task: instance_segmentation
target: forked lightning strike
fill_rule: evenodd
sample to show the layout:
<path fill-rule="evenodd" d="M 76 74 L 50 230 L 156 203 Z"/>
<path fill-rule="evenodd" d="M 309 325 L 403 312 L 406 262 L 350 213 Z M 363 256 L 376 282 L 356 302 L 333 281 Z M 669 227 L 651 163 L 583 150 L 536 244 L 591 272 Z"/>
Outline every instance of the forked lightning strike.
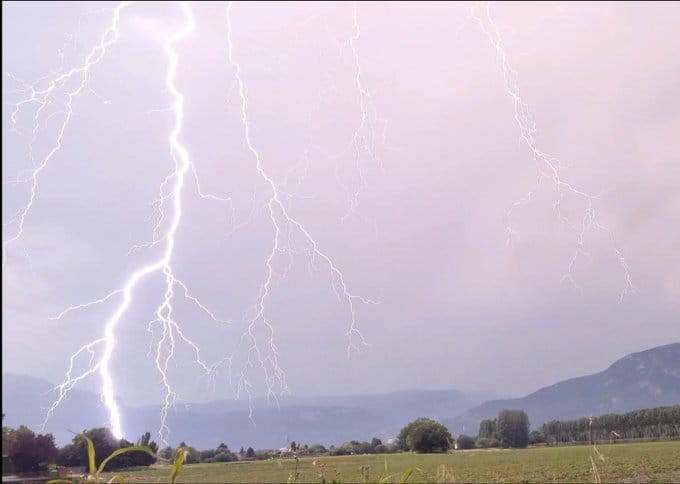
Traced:
<path fill-rule="evenodd" d="M 173 405 L 176 395 L 168 379 L 168 366 L 174 355 L 176 339 L 180 339 L 194 350 L 196 362 L 208 375 L 216 370 L 217 365 L 209 365 L 202 360 L 199 347 L 186 336 L 173 316 L 173 301 L 176 285 L 183 289 L 185 298 L 192 302 L 215 321 L 219 321 L 211 311 L 190 293 L 186 285 L 175 277 L 172 265 L 176 236 L 182 216 L 182 196 L 186 177 L 192 166 L 188 151 L 179 138 L 182 132 L 184 116 L 184 97 L 175 84 L 178 62 L 175 44 L 193 32 L 195 27 L 193 15 L 187 2 L 181 2 L 180 6 L 185 18 L 185 25 L 164 42 L 164 51 L 170 64 L 164 82 L 174 101 L 170 110 L 174 116 L 174 125 L 169 137 L 170 155 L 174 162 L 174 171 L 163 180 L 160 187 L 162 201 L 172 199 L 172 217 L 168 228 L 162 236 L 158 236 L 165 213 L 154 230 L 154 237 L 151 246 L 164 241 L 165 247 L 162 258 L 137 270 L 129 277 L 124 286 L 95 301 L 70 307 L 54 318 L 59 319 L 74 310 L 87 308 L 107 301 L 115 296 L 121 296 L 122 300 L 106 324 L 104 336 L 81 347 L 71 358 L 65 381 L 58 388 L 58 397 L 47 413 L 47 419 L 77 382 L 98 371 L 102 380 L 102 395 L 110 416 L 110 427 L 117 439 L 123 436 L 120 412 L 117 404 L 109 366 L 115 346 L 115 328 L 130 306 L 134 289 L 143 278 L 154 273 L 163 273 L 166 286 L 162 302 L 155 311 L 156 319 L 149 323 L 150 330 L 154 323 L 160 323 L 163 332 L 156 346 L 155 362 L 165 390 L 164 404 L 162 408 L 159 435 L 162 442 L 167 442 L 168 429 L 166 422 L 169 408 Z M 72 376 L 75 359 L 86 350 L 91 353 L 100 345 L 105 346 L 98 360 L 91 359 L 88 369 L 79 375 Z M 169 194 L 164 194 L 165 186 L 172 186 Z"/>
<path fill-rule="evenodd" d="M 250 342 L 247 360 L 241 372 L 238 384 L 238 392 L 244 391 L 252 399 L 251 386 L 246 377 L 248 369 L 253 367 L 255 357 L 263 372 L 267 389 L 267 397 L 276 399 L 275 389 L 281 392 L 287 391 L 285 374 L 278 363 L 278 352 L 275 342 L 275 330 L 267 314 L 266 304 L 271 292 L 273 281 L 276 274 L 274 263 L 278 253 L 291 253 L 290 237 L 296 231 L 309 246 L 304 250 L 309 254 L 312 265 L 317 258 L 322 260 L 328 268 L 331 279 L 331 285 L 337 297 L 344 300 L 349 312 L 350 322 L 347 334 L 348 339 L 347 354 L 368 344 L 357 326 L 355 307 L 357 301 L 367 304 L 375 304 L 375 302 L 361 297 L 350 292 L 346 283 L 344 275 L 330 257 L 320 250 L 317 243 L 301 222 L 291 216 L 282 200 L 280 191 L 274 179 L 267 172 L 251 136 L 251 123 L 248 113 L 248 102 L 247 91 L 242 76 L 242 70 L 234 55 L 234 45 L 232 37 L 231 1 L 226 8 L 228 54 L 229 62 L 235 70 L 235 74 L 240 100 L 240 111 L 246 145 L 255 162 L 258 173 L 270 188 L 271 194 L 267 204 L 273 230 L 272 248 L 266 261 L 266 278 L 254 307 L 254 314 L 249 319 L 247 329 L 242 338 Z M 257 341 L 255 331 L 258 323 L 264 326 L 269 335 L 267 349 L 263 351 Z M 250 409 L 252 415 L 252 405 Z"/>
<path fill-rule="evenodd" d="M 559 160 L 538 148 L 535 136 L 536 132 L 536 123 L 531 114 L 528 105 L 520 96 L 517 74 L 510 64 L 505 50 L 499 28 L 491 16 L 490 4 L 487 2 L 483 4 L 482 14 L 478 14 L 479 4 L 474 4 L 469 15 L 477 22 L 496 52 L 497 59 L 503 78 L 505 89 L 513 101 L 515 117 L 523 141 L 535 159 L 540 176 L 549 179 L 555 187 L 557 199 L 554 206 L 561 221 L 573 229 L 576 236 L 576 249 L 569 263 L 567 271 L 562 277 L 562 281 L 569 281 L 575 288 L 580 289 L 573 276 L 572 270 L 580 255 L 587 255 L 585 248 L 585 236 L 588 229 L 593 228 L 605 231 L 610 239 L 613 251 L 624 274 L 624 286 L 620 294 L 620 302 L 629 293 L 634 291 L 631 277 L 626 259 L 614 242 L 612 231 L 602 225 L 596 217 L 594 202 L 599 196 L 587 193 L 562 178 Z M 566 194 L 571 194 L 586 203 L 581 222 L 574 222 L 561 212 L 561 202 Z M 508 218 L 516 207 L 528 202 L 533 196 L 532 192 L 513 204 L 508 214 Z M 515 232 L 508 226 L 508 233 L 511 237 Z"/>
<path fill-rule="evenodd" d="M 90 75 L 92 67 L 99 63 L 108 50 L 119 38 L 119 30 L 118 26 L 122 10 L 134 2 L 122 2 L 115 8 L 111 23 L 102 35 L 98 44 L 91 51 L 81 66 L 73 68 L 51 80 L 46 88 L 41 90 L 36 90 L 33 85 L 26 85 L 29 96 L 14 104 L 14 110 L 10 117 L 12 129 L 16 131 L 17 117 L 23 106 L 30 104 L 37 103 L 38 107 L 34 119 L 34 124 L 30 146 L 31 158 L 33 153 L 33 147 L 40 124 L 41 116 L 44 109 L 56 101 L 54 97 L 55 92 L 59 87 L 63 86 L 77 76 L 81 78 L 74 88 L 65 91 L 67 99 L 63 113 L 65 117 L 58 130 L 57 136 L 53 146 L 37 167 L 33 169 L 29 180 L 30 186 L 30 195 L 27 203 L 7 224 L 18 221 L 15 235 L 3 241 L 3 252 L 2 267 L 5 267 L 7 247 L 21 238 L 23 234 L 25 221 L 34 203 L 40 175 L 54 156 L 61 148 L 63 136 L 70 122 L 73 112 L 73 101 L 82 91 L 86 85 Z M 61 114 L 62 110 L 56 113 Z"/>
<path fill-rule="evenodd" d="M 187 285 L 176 276 L 173 266 L 176 239 L 183 213 L 182 203 L 189 177 L 193 177 L 196 193 L 200 198 L 225 204 L 234 213 L 231 198 L 203 192 L 196 168 L 187 149 L 180 139 L 184 124 L 184 96 L 177 87 L 176 78 L 179 61 L 175 46 L 195 31 L 195 21 L 189 2 L 179 2 L 184 22 L 162 45 L 169 65 L 164 80 L 173 104 L 164 111 L 172 114 L 174 123 L 167 140 L 174 169 L 161 181 L 153 206 L 156 217 L 150 242 L 131 249 L 163 247 L 157 259 L 133 272 L 121 286 L 101 298 L 69 307 L 50 319 L 60 320 L 73 312 L 116 301 L 115 309 L 105 323 L 103 335 L 83 345 L 71 355 L 63 383 L 55 387 L 56 399 L 46 414 L 44 426 L 75 385 L 98 372 L 101 379 L 103 400 L 109 413 L 110 427 L 116 438 L 123 438 L 123 428 L 110 367 L 116 344 L 116 328 L 129 309 L 136 289 L 146 277 L 156 274 L 164 278 L 164 291 L 147 327 L 152 336 L 150 349 L 163 387 L 164 401 L 161 411 L 159 434 L 161 442 L 166 443 L 169 432 L 167 423 L 168 413 L 178 397 L 169 379 L 169 367 L 178 344 L 186 344 L 194 355 L 194 362 L 207 375 L 213 378 L 220 365 L 228 364 L 231 378 L 233 355 L 212 363 L 206 362 L 198 346 L 189 338 L 176 319 L 174 301 L 177 292 L 216 323 L 225 323 L 191 293 Z M 359 304 L 377 304 L 350 291 L 343 273 L 333 259 L 323 251 L 305 226 L 291 214 L 285 200 L 292 195 L 277 184 L 265 167 L 253 137 L 248 93 L 241 65 L 235 54 L 232 24 L 232 2 L 226 6 L 226 37 L 229 64 L 233 69 L 239 97 L 239 111 L 245 145 L 259 175 L 268 189 L 267 213 L 272 229 L 271 247 L 264 261 L 265 275 L 239 343 L 246 346 L 246 360 L 238 373 L 237 394 L 246 393 L 253 418 L 252 388 L 247 375 L 257 366 L 263 374 L 268 398 L 277 401 L 277 394 L 287 392 L 286 376 L 279 363 L 275 329 L 268 310 L 274 283 L 285 278 L 297 255 L 305 254 L 311 267 L 321 265 L 327 271 L 331 288 L 348 313 L 347 355 L 368 345 L 357 324 L 357 308 Z M 25 221 L 34 204 L 40 176 L 62 145 L 62 140 L 73 115 L 73 100 L 86 88 L 92 67 L 100 62 L 110 47 L 118 40 L 121 11 L 135 2 L 121 2 L 114 10 L 111 22 L 82 65 L 52 77 L 45 89 L 37 89 L 35 84 L 22 83 L 26 97 L 14 105 L 10 118 L 12 130 L 16 130 L 19 114 L 24 106 L 37 104 L 29 146 L 31 160 L 40 126 L 53 116 L 63 115 L 56 138 L 45 156 L 29 173 L 30 198 L 8 224 L 17 223 L 17 232 L 3 243 L 3 269 L 7 247 L 22 237 Z M 593 203 L 598 197 L 587 193 L 562 179 L 558 160 L 537 148 L 534 124 L 527 105 L 520 96 L 515 73 L 508 62 L 499 31 L 486 4 L 483 15 L 478 14 L 478 6 L 473 7 L 471 14 L 495 49 L 508 95 L 513 99 L 516 119 L 522 139 L 534 156 L 541 176 L 551 180 L 557 192 L 556 209 L 561 220 L 576 232 L 577 248 L 564 279 L 576 286 L 571 269 L 583 253 L 585 232 L 591 227 L 611 233 L 596 220 Z M 357 2 L 352 2 L 353 30 L 349 40 L 355 68 L 354 84 L 359 95 L 360 119 L 343 154 L 353 149 L 359 181 L 355 191 L 342 181 L 336 167 L 336 177 L 346 191 L 353 191 L 348 204 L 348 212 L 343 218 L 357 213 L 360 191 L 367 185 L 360 159 L 364 154 L 375 160 L 370 91 L 366 90 L 357 44 L 361 36 Z M 560 204 L 566 193 L 577 197 L 586 204 L 582 221 L 577 225 L 561 213 Z M 615 254 L 625 273 L 626 283 L 621 299 L 633 288 L 626 260 L 611 239 Z M 66 94 L 65 108 L 50 114 L 48 107 L 55 103 L 57 94 Z M 266 332 L 267 343 L 261 342 L 256 334 L 260 331 Z M 281 257 L 288 257 L 284 270 L 278 269 Z M 85 370 L 76 370 L 83 358 L 87 359 Z M 512 209 L 528 201 L 531 194 L 513 205 Z M 153 333 L 160 327 L 160 336 L 156 342 Z"/>

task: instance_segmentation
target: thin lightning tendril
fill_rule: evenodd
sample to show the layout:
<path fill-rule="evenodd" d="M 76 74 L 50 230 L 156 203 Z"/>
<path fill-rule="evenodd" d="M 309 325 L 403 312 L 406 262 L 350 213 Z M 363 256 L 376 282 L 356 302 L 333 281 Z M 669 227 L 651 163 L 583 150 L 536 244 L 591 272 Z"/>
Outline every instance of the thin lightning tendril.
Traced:
<path fill-rule="evenodd" d="M 57 397 L 47 411 L 43 427 L 75 386 L 88 377 L 98 373 L 102 383 L 102 397 L 109 414 L 110 429 L 117 438 L 123 437 L 121 417 L 110 369 L 111 361 L 116 344 L 115 330 L 130 308 L 135 290 L 142 280 L 153 274 L 163 275 L 165 286 L 161 301 L 146 329 L 152 334 L 149 353 L 155 353 L 154 360 L 164 393 L 158 435 L 165 445 L 170 431 L 167 423 L 168 413 L 178 398 L 168 376 L 178 343 L 190 348 L 197 366 L 210 378 L 215 378 L 218 367 L 227 363 L 231 382 L 233 357 L 226 357 L 212 364 L 205 360 L 198 345 L 191 340 L 175 318 L 174 300 L 177 293 L 216 323 L 227 324 L 201 302 L 175 274 L 172 263 L 183 210 L 182 203 L 188 176 L 193 178 L 196 194 L 202 199 L 224 204 L 234 216 L 232 198 L 207 193 L 202 189 L 198 174 L 187 149 L 180 140 L 184 124 L 184 97 L 175 83 L 179 59 L 174 46 L 195 31 L 195 21 L 189 2 L 179 2 L 185 24 L 166 39 L 162 47 L 168 61 L 165 84 L 173 105 L 161 111 L 171 113 L 175 122 L 167 138 L 174 169 L 161 181 L 153 207 L 156 217 L 150 242 L 133 246 L 131 250 L 164 246 L 156 260 L 133 271 L 122 286 L 98 299 L 68 307 L 49 319 L 60 320 L 73 312 L 116 301 L 117 305 L 106 322 L 102 336 L 83 345 L 71 355 L 64 381 L 54 388 Z M 251 421 L 253 416 L 253 386 L 248 380 L 248 373 L 258 365 L 264 376 L 268 400 L 288 391 L 286 376 L 280 365 L 275 330 L 268 309 L 275 281 L 284 279 L 293 267 L 296 255 L 306 255 L 310 270 L 327 270 L 332 291 L 348 313 L 347 356 L 369 345 L 358 327 L 356 309 L 359 304 L 377 304 L 350 291 L 343 273 L 331 257 L 325 253 L 304 225 L 290 214 L 286 200 L 293 196 L 287 189 L 287 179 L 280 187 L 266 169 L 253 137 L 248 94 L 241 67 L 234 54 L 231 1 L 226 8 L 228 62 L 233 69 L 239 100 L 239 112 L 245 144 L 257 171 L 270 193 L 265 207 L 272 229 L 271 247 L 265 260 L 265 277 L 251 311 L 246 317 L 246 328 L 238 344 L 247 346 L 245 362 L 237 375 L 237 397 L 242 392 L 248 396 Z M 3 243 L 3 269 L 8 246 L 22 238 L 26 219 L 34 205 L 40 176 L 60 149 L 73 114 L 73 102 L 85 88 L 107 102 L 87 85 L 93 68 L 119 38 L 119 25 L 122 10 L 135 2 L 122 2 L 114 9 L 112 21 L 82 64 L 58 75 L 51 74 L 31 84 L 10 75 L 22 88 L 17 91 L 28 95 L 15 104 L 10 117 L 11 131 L 17 132 L 18 117 L 24 106 L 37 104 L 29 145 L 29 156 L 34 166 L 27 177 L 21 176 L 4 184 L 30 183 L 30 200 L 5 225 L 17 223 L 17 232 Z M 520 96 L 516 73 L 509 64 L 499 31 L 487 3 L 481 16 L 473 6 L 470 16 L 477 22 L 495 49 L 505 88 L 514 103 L 515 117 L 522 139 L 533 155 L 540 177 L 551 181 L 557 193 L 555 208 L 560 220 L 575 231 L 577 248 L 562 279 L 577 287 L 572 271 L 580 256 L 586 254 L 584 238 L 589 227 L 606 231 L 618 261 L 626 276 L 621 301 L 633 288 L 626 259 L 614 243 L 612 232 L 597 221 L 593 202 L 600 198 L 582 191 L 561 178 L 559 160 L 537 148 L 535 123 L 526 104 Z M 349 199 L 347 216 L 358 213 L 359 196 L 366 183 L 361 157 L 365 154 L 375 160 L 370 91 L 366 90 L 357 44 L 361 35 L 358 17 L 358 4 L 352 3 L 353 31 L 348 41 L 355 67 L 355 80 L 361 116 L 348 145 L 341 156 L 353 149 L 360 183 Z M 46 155 L 37 164 L 34 157 L 34 147 L 43 126 L 55 116 L 63 116 L 54 141 Z M 575 223 L 561 212 L 561 202 L 568 193 L 583 200 L 586 205 L 581 222 Z M 49 114 L 58 94 L 67 96 L 63 108 Z M 309 153 L 305 152 L 302 177 L 293 184 L 298 188 L 309 167 Z M 511 206 L 509 213 L 532 198 L 532 192 Z M 87 367 L 79 373 L 76 369 L 79 360 L 89 355 Z M 257 331 L 266 332 L 266 344 L 259 341 Z M 276 270 L 281 254 L 286 263 L 282 270 Z M 342 181 L 336 166 L 336 177 L 345 190 L 351 191 Z M 161 336 L 154 342 L 154 329 L 159 326 Z M 45 89 L 35 88 L 51 76 Z M 240 225 L 232 224 L 235 231 Z"/>
<path fill-rule="evenodd" d="M 79 95 L 86 85 L 90 75 L 92 67 L 99 63 L 109 49 L 119 38 L 119 31 L 118 27 L 121 11 L 134 2 L 122 2 L 114 9 L 114 13 L 111 23 L 101 36 L 99 43 L 91 51 L 81 66 L 73 68 L 51 80 L 46 88 L 42 90 L 36 90 L 33 85 L 24 84 L 30 95 L 26 98 L 14 104 L 14 110 L 10 117 L 12 130 L 16 131 L 17 117 L 23 106 L 34 103 L 39 104 L 35 114 L 31 142 L 29 147 L 31 156 L 33 160 L 33 146 L 39 129 L 41 114 L 46 107 L 56 103 L 54 96 L 56 90 L 78 76 L 81 76 L 75 87 L 66 91 L 65 111 L 60 111 L 56 113 L 63 113 L 65 117 L 58 131 L 57 137 L 51 149 L 38 165 L 32 171 L 30 179 L 30 194 L 28 202 L 17 214 L 18 226 L 15 235 L 3 241 L 2 267 L 4 268 L 6 260 L 7 247 L 21 238 L 23 234 L 25 221 L 34 203 L 40 176 L 56 153 L 61 149 L 63 137 L 72 117 L 73 111 L 73 101 Z"/>
<path fill-rule="evenodd" d="M 240 100 L 240 113 L 244 131 L 245 145 L 254 159 L 257 171 L 261 177 L 269 186 L 271 193 L 267 206 L 269 215 L 274 231 L 271 250 L 266 260 L 266 277 L 254 307 L 254 314 L 249 318 L 247 329 L 242 338 L 250 342 L 246 362 L 242 369 L 239 379 L 237 392 L 244 391 L 252 402 L 251 386 L 246 377 L 248 369 L 254 367 L 254 358 L 263 371 L 267 390 L 267 398 L 276 400 L 276 389 L 282 393 L 287 391 L 286 375 L 278 363 L 278 350 L 275 343 L 275 330 L 268 316 L 266 306 L 271 293 L 273 281 L 276 274 L 274 263 L 278 253 L 290 253 L 291 239 L 295 233 L 302 237 L 308 246 L 306 250 L 313 264 L 317 258 L 324 262 L 330 273 L 331 285 L 338 299 L 343 300 L 349 312 L 350 322 L 347 334 L 348 340 L 347 355 L 363 346 L 369 345 L 358 328 L 355 307 L 356 303 L 375 304 L 375 302 L 351 293 L 346 283 L 344 275 L 331 258 L 319 248 L 318 244 L 302 223 L 291 216 L 282 199 L 283 195 L 277 184 L 265 169 L 259 152 L 255 146 L 251 132 L 251 123 L 248 113 L 249 102 L 240 64 L 235 60 L 231 18 L 232 2 L 226 8 L 228 54 L 229 62 L 234 69 Z M 261 349 L 255 334 L 258 323 L 263 326 L 269 337 L 266 351 Z M 250 410 L 251 420 L 253 408 L 251 403 Z"/>
<path fill-rule="evenodd" d="M 622 301 L 627 294 L 633 292 L 634 288 L 626 259 L 615 243 L 612 231 L 600 223 L 596 216 L 594 201 L 600 199 L 598 195 L 590 194 L 561 178 L 562 167 L 558 159 L 538 148 L 536 137 L 536 123 L 530 112 L 528 104 L 520 96 L 517 73 L 510 65 L 498 27 L 491 15 L 490 5 L 487 1 L 483 6 L 482 13 L 478 14 L 479 4 L 473 5 L 470 15 L 478 24 L 496 52 L 497 62 L 502 73 L 505 90 L 514 103 L 514 117 L 520 131 L 521 138 L 534 157 L 540 176 L 551 181 L 556 191 L 555 211 L 560 220 L 574 231 L 576 236 L 576 249 L 570 260 L 566 273 L 562 276 L 561 281 L 569 281 L 575 289 L 580 289 L 573 275 L 573 269 L 579 257 L 588 254 L 585 248 L 585 237 L 588 229 L 593 228 L 606 232 L 617 260 L 624 273 L 624 284 L 618 300 Z M 575 223 L 561 212 L 561 204 L 566 194 L 570 194 L 582 200 L 586 206 L 580 223 Z M 528 202 L 534 195 L 533 191 L 512 205 L 507 215 L 509 219 L 515 208 Z M 509 226 L 507 230 L 509 238 L 516 233 Z"/>

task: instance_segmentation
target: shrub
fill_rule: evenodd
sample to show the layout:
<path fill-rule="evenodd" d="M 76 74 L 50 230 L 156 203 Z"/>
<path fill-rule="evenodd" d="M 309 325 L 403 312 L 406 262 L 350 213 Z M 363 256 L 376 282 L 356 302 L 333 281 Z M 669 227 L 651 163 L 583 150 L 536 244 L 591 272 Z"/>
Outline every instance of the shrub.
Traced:
<path fill-rule="evenodd" d="M 476 442 L 476 446 L 479 448 L 487 448 L 491 447 L 491 439 L 487 437 L 479 437 Z"/>
<path fill-rule="evenodd" d="M 450 433 L 446 427 L 440 423 L 430 419 L 424 418 L 420 418 L 406 425 L 400 432 L 398 437 L 402 447 L 406 450 L 412 450 L 423 453 L 432 452 L 443 452 L 447 450 L 452 437 Z"/>
<path fill-rule="evenodd" d="M 18 430 L 10 447 L 8 456 L 16 471 L 20 472 L 37 471 L 45 470 L 48 464 L 53 462 L 56 457 L 58 452 L 52 434 L 40 435 L 36 435 L 30 430 L 26 428 Z"/>
<path fill-rule="evenodd" d="M 475 448 L 475 441 L 473 437 L 466 435 L 461 434 L 456 441 L 459 450 L 460 449 L 470 449 Z"/>
<path fill-rule="evenodd" d="M 310 454 L 314 455 L 318 455 L 325 454 L 328 452 L 326 448 L 323 445 L 319 444 L 315 444 L 311 446 L 310 446 L 308 450 Z"/>
<path fill-rule="evenodd" d="M 237 460 L 236 456 L 232 453 L 228 451 L 224 451 L 217 453 L 214 457 L 214 461 L 217 462 L 229 462 Z"/>

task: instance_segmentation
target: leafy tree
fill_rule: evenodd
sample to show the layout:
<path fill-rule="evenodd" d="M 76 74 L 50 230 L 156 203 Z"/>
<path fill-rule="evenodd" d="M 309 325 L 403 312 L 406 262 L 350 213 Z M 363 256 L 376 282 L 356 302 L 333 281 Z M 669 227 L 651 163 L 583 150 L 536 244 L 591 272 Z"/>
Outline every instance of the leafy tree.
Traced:
<path fill-rule="evenodd" d="M 208 449 L 210 450 L 206 450 L 200 451 L 200 461 L 203 462 L 213 462 L 214 458 L 217 453 L 218 452 L 214 449 Z"/>
<path fill-rule="evenodd" d="M 129 462 L 127 466 L 149 466 L 156 461 L 156 457 L 142 451 L 132 451 L 120 456 L 120 458 L 127 458 Z M 151 436 L 150 432 L 146 432 L 138 441 L 136 445 L 141 446 L 147 446 L 155 455 L 158 451 L 158 446 L 155 441 L 151 441 Z M 121 441 L 121 448 L 133 445 L 126 442 L 125 446 Z"/>
<path fill-rule="evenodd" d="M 487 437 L 479 437 L 476 442 L 476 446 L 479 448 L 487 448 L 491 447 L 491 439 Z"/>
<path fill-rule="evenodd" d="M 485 419 L 480 422 L 478 437 L 481 438 L 486 438 L 490 439 L 496 436 L 496 419 Z"/>
<path fill-rule="evenodd" d="M 292 451 L 296 451 L 297 449 L 297 445 L 295 441 L 292 441 L 290 445 L 290 450 Z"/>
<path fill-rule="evenodd" d="M 174 450 L 171 446 L 166 446 L 166 447 L 162 449 L 158 452 L 158 456 L 164 459 L 168 460 L 172 459 L 172 458 L 174 454 Z"/>
<path fill-rule="evenodd" d="M 116 450 L 131 447 L 136 445 L 124 439 L 118 441 L 108 428 L 95 428 L 73 437 L 72 443 L 65 446 L 59 451 L 57 458 L 57 464 L 72 467 L 88 467 L 88 453 L 85 435 L 93 442 L 96 467 Z M 106 465 L 106 470 L 112 470 L 136 466 L 148 466 L 156 462 L 156 457 L 145 450 L 130 450 L 111 458 Z M 156 443 L 150 440 L 151 436 L 148 431 L 138 439 L 137 446 L 143 446 L 154 454 L 159 450 Z"/>
<path fill-rule="evenodd" d="M 388 453 L 388 447 L 382 444 L 379 444 L 374 447 L 374 452 L 377 454 L 381 454 Z"/>
<path fill-rule="evenodd" d="M 185 463 L 188 464 L 192 464 L 199 463 L 200 461 L 200 453 L 196 448 L 189 446 L 184 447 L 184 448 L 186 452 Z"/>
<path fill-rule="evenodd" d="M 506 409 L 501 411 L 498 416 L 496 422 L 498 438 L 502 447 L 525 448 L 529 441 L 529 419 L 527 413 L 521 410 L 510 410 Z"/>
<path fill-rule="evenodd" d="M 215 455 L 214 460 L 216 462 L 229 462 L 233 461 L 238 460 L 236 456 L 232 452 L 226 451 L 228 452 L 220 452 Z"/>
<path fill-rule="evenodd" d="M 57 460 L 58 464 L 70 467 L 88 467 L 88 457 L 86 441 L 80 433 L 73 438 L 72 443 L 65 446 L 60 450 Z M 120 443 L 107 428 L 96 428 L 83 432 L 93 441 L 96 458 L 95 465 L 98 467 L 103 459 L 110 455 L 114 451 L 119 448 Z"/>
<path fill-rule="evenodd" d="M 16 435 L 17 429 L 16 431 L 14 428 L 2 426 L 2 456 L 7 455 Z"/>
<path fill-rule="evenodd" d="M 473 437 L 466 435 L 462 434 L 457 438 L 456 442 L 458 449 L 471 449 L 475 448 L 475 440 Z"/>
<path fill-rule="evenodd" d="M 401 445 L 405 450 L 411 450 L 423 453 L 434 452 L 442 452 L 447 450 L 452 437 L 450 433 L 446 427 L 440 423 L 430 419 L 424 418 L 419 418 L 406 425 L 400 432 L 398 437 Z"/>
<path fill-rule="evenodd" d="M 622 414 L 606 414 L 596 417 L 565 421 L 553 421 L 543 424 L 542 431 L 548 443 L 590 442 L 599 440 L 648 438 L 663 439 L 677 439 L 680 435 L 680 405 L 642 409 Z"/>
<path fill-rule="evenodd" d="M 52 434 L 38 435 L 25 427 L 21 427 L 17 431 L 8 452 L 8 456 L 16 471 L 23 472 L 45 470 L 48 464 L 53 462 L 57 456 L 57 451 Z"/>
<path fill-rule="evenodd" d="M 532 445 L 543 443 L 546 441 L 544 434 L 540 431 L 535 430 L 530 433 L 529 438 L 529 444 Z"/>
<path fill-rule="evenodd" d="M 315 455 L 324 454 L 328 451 L 327 450 L 323 445 L 319 444 L 314 444 L 309 447 L 309 453 Z"/>
<path fill-rule="evenodd" d="M 245 454 L 247 458 L 254 458 L 255 456 L 255 452 L 253 448 L 251 447 L 249 447 L 246 452 Z"/>
<path fill-rule="evenodd" d="M 374 437 L 371 442 L 371 444 L 374 448 L 375 447 L 382 444 L 382 443 L 381 439 L 377 438 Z"/>

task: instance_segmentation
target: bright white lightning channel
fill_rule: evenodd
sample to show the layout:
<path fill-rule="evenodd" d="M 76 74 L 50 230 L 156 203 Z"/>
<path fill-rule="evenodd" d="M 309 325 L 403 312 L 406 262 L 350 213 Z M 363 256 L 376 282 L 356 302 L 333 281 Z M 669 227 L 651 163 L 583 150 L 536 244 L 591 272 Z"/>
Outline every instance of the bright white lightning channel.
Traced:
<path fill-rule="evenodd" d="M 182 216 L 182 196 L 186 177 L 192 165 L 187 149 L 180 140 L 184 117 L 184 97 L 175 84 L 178 62 L 175 45 L 194 31 L 196 25 L 188 2 L 180 2 L 180 7 L 185 19 L 185 25 L 165 41 L 164 50 L 169 63 L 165 84 L 173 99 L 173 104 L 169 110 L 174 116 L 174 125 L 168 137 L 171 157 L 174 161 L 174 171 L 162 182 L 161 189 L 167 184 L 171 185 L 172 191 L 166 198 L 172 199 L 172 214 L 168 228 L 162 239 L 165 247 L 161 258 L 135 271 L 127 280 L 124 286 L 95 301 L 70 307 L 54 318 L 59 319 L 74 310 L 87 308 L 115 297 L 121 297 L 119 305 L 105 325 L 104 336 L 81 347 L 71 358 L 65 381 L 57 387 L 58 397 L 47 413 L 46 421 L 75 384 L 98 371 L 102 381 L 102 395 L 109 413 L 111 430 L 118 439 L 123 435 L 120 412 L 116 400 L 113 381 L 109 367 L 116 343 L 115 328 L 130 306 L 134 289 L 143 278 L 154 273 L 162 273 L 165 277 L 166 287 L 162 302 L 155 311 L 156 317 L 150 324 L 158 323 L 162 324 L 162 335 L 156 346 L 156 366 L 161 376 L 166 395 L 162 410 L 159 434 L 161 441 L 166 442 L 168 431 L 166 421 L 168 410 L 173 404 L 176 396 L 168 380 L 168 365 L 173 357 L 177 337 L 194 349 L 197 364 L 208 373 L 215 371 L 217 365 L 208 365 L 201 359 L 200 350 L 182 331 L 173 316 L 172 302 L 176 285 L 184 290 L 185 297 L 196 305 L 214 320 L 219 321 L 203 304 L 190 294 L 185 284 L 176 278 L 172 265 L 176 236 Z M 87 350 L 91 356 L 89 369 L 76 376 L 72 375 L 74 360 Z M 93 356 L 93 351 L 103 345 L 103 352 L 98 359 Z"/>
<path fill-rule="evenodd" d="M 515 120 L 519 128 L 521 137 L 536 162 L 540 176 L 548 179 L 555 186 L 556 196 L 555 209 L 560 220 L 573 229 L 576 236 L 576 249 L 570 261 L 566 272 L 562 277 L 562 282 L 569 281 L 575 289 L 580 289 L 573 275 L 572 271 L 579 256 L 588 254 L 585 248 L 585 234 L 590 227 L 607 232 L 614 253 L 624 274 L 624 286 L 621 291 L 619 300 L 622 301 L 627 294 L 635 290 L 632 281 L 627 262 L 621 251 L 615 244 L 612 231 L 600 223 L 596 217 L 594 202 L 599 196 L 587 193 L 561 177 L 561 166 L 558 159 L 538 148 L 536 138 L 536 123 L 530 112 L 528 104 L 520 96 L 517 73 L 510 64 L 503 43 L 499 28 L 492 17 L 489 1 L 482 4 L 474 3 L 469 16 L 476 21 L 496 52 L 497 61 L 502 74 L 505 89 L 513 102 Z M 561 212 L 561 202 L 566 194 L 570 194 L 586 203 L 581 222 L 575 223 Z M 520 200 L 514 203 L 508 214 L 508 219 L 515 208 L 528 202 L 534 196 L 532 191 Z M 509 237 L 515 232 L 508 226 Z M 481 14 L 477 11 L 483 5 Z"/>

